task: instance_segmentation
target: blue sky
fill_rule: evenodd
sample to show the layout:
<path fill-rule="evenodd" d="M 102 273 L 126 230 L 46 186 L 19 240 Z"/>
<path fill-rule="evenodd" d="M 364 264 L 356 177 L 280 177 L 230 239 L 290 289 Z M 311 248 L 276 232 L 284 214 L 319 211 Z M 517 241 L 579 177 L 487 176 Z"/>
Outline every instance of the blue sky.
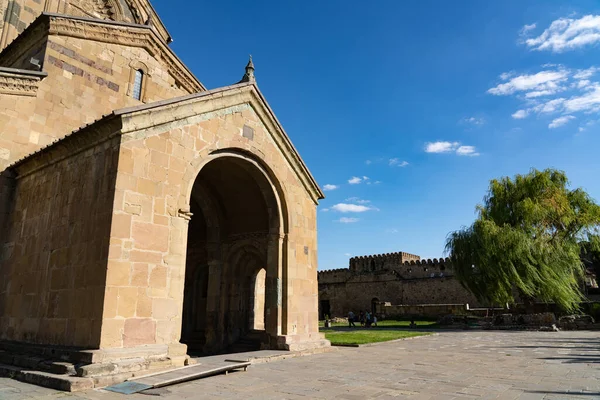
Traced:
<path fill-rule="evenodd" d="M 600 2 L 589 0 L 574 1 L 413 1 L 343 2 L 338 0 L 293 2 L 271 1 L 252 2 L 222 1 L 185 2 L 186 13 L 181 13 L 183 1 L 154 0 L 154 4 L 174 38 L 173 49 L 209 89 L 231 84 L 240 79 L 249 53 L 254 57 L 258 84 L 319 184 L 328 191 L 318 210 L 319 246 L 319 269 L 347 268 L 349 256 L 404 251 L 431 258 L 442 256 L 446 234 L 473 222 L 475 205 L 481 201 L 491 178 L 527 172 L 531 168 L 555 167 L 566 172 L 574 186 L 583 187 L 600 201 L 600 70 L 600 11 Z"/>

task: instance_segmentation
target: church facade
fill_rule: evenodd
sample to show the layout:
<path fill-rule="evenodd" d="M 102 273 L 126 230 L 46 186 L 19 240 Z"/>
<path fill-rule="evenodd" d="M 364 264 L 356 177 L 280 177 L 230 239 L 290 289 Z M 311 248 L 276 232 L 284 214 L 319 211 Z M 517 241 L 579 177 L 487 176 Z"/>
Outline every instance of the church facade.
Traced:
<path fill-rule="evenodd" d="M 60 346 L 89 354 L 90 362 L 139 357 L 167 357 L 173 365 L 183 365 L 188 353 L 211 354 L 225 350 L 250 332 L 262 331 L 262 348 L 301 350 L 329 345 L 318 331 L 316 207 L 323 194 L 256 84 L 251 60 L 240 82 L 208 91 L 168 46 L 171 38 L 148 0 L 0 0 L 0 11 L 5 17 L 0 32 L 0 325 L 0 342 L 37 346 Z"/>

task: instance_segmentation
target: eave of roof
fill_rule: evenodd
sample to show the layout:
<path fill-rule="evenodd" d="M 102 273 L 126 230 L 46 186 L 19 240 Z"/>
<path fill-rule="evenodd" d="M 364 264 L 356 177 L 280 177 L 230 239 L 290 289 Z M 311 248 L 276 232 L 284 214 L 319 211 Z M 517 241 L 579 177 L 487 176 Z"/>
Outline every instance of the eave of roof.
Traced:
<path fill-rule="evenodd" d="M 42 79 L 48 76 L 47 72 L 40 71 L 36 71 L 14 68 L 4 67 L 0 67 L 0 73 L 7 73 L 29 77 L 38 78 Z"/>

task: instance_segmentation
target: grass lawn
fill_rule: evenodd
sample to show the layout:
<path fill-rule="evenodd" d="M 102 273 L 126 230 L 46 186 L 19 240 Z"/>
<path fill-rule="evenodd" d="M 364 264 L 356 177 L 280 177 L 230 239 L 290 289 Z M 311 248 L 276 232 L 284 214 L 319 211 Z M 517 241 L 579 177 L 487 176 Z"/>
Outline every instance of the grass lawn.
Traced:
<path fill-rule="evenodd" d="M 385 328 L 408 328 L 410 324 L 410 321 L 384 320 L 382 321 L 378 321 L 378 326 L 370 329 Z M 415 322 L 418 328 L 438 328 L 436 321 L 431 321 L 417 320 Z M 332 327 L 348 327 L 348 322 L 342 323 L 332 323 Z M 322 328 L 324 327 L 324 321 L 319 321 L 319 327 Z M 360 327 L 360 323 L 356 322 L 357 327 Z"/>
<path fill-rule="evenodd" d="M 336 331 L 325 329 L 321 330 L 325 335 L 326 339 L 330 340 L 332 345 L 354 345 L 381 342 L 417 336 L 430 335 L 430 333 L 409 331 L 377 329 L 362 329 L 343 331 Z"/>

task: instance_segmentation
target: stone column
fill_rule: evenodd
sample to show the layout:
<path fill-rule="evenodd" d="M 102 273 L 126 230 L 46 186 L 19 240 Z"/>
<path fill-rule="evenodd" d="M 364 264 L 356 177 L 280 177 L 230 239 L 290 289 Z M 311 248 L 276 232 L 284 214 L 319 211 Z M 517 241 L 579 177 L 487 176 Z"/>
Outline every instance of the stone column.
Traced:
<path fill-rule="evenodd" d="M 267 245 L 267 259 L 265 285 L 265 329 L 267 333 L 274 340 L 281 335 L 283 322 L 282 319 L 283 291 L 282 289 L 284 284 L 283 280 L 282 261 L 282 250 L 284 235 L 278 233 L 274 234 L 269 234 Z"/>
<path fill-rule="evenodd" d="M 169 255 L 165 257 L 165 261 L 168 265 L 170 270 L 169 294 L 168 296 L 179 309 L 178 316 L 170 321 L 157 321 L 157 324 L 170 324 L 171 339 L 169 345 L 169 354 L 172 359 L 181 358 L 185 358 L 187 353 L 187 345 L 181 343 L 181 337 L 184 303 L 185 270 L 186 266 L 187 241 L 188 235 L 189 223 L 193 215 L 189 209 L 187 208 L 178 210 L 177 217 L 171 219 L 170 230 L 170 244 Z"/>

